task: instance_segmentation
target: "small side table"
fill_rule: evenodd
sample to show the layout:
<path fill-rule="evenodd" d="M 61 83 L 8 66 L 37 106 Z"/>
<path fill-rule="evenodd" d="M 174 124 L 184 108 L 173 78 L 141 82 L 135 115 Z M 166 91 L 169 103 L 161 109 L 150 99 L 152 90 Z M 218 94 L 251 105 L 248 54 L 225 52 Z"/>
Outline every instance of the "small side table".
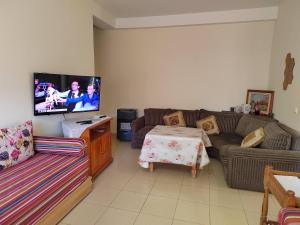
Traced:
<path fill-rule="evenodd" d="M 300 208 L 300 173 L 274 170 L 270 166 L 266 166 L 264 174 L 264 191 L 265 189 L 260 221 L 260 225 L 277 225 L 278 223 L 274 221 L 267 220 L 268 208 L 268 202 L 269 192 L 271 192 L 278 201 L 282 208 L 292 207 L 295 208 Z"/>

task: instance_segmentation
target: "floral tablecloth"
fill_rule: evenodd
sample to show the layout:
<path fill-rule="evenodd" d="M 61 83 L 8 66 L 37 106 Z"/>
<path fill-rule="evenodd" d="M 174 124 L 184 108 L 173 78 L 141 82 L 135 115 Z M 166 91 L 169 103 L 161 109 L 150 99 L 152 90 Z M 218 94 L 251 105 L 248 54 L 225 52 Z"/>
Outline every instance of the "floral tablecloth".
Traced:
<path fill-rule="evenodd" d="M 151 131 L 146 134 L 145 138 L 139 159 L 138 163 L 144 168 L 149 168 L 149 162 L 158 162 L 178 164 L 189 166 L 194 166 L 198 162 L 201 168 L 202 168 L 209 163 L 209 158 L 206 151 L 206 147 L 210 147 L 211 143 L 206 133 L 201 129 L 195 128 L 177 127 L 163 126 L 159 125 L 154 127 Z"/>

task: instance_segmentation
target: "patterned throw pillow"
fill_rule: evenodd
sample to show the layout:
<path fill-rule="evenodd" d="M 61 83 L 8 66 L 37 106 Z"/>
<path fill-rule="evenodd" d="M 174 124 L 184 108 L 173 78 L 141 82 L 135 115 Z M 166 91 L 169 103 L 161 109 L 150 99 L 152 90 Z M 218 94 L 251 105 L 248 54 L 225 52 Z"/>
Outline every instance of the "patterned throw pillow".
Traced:
<path fill-rule="evenodd" d="M 248 148 L 255 147 L 262 143 L 264 139 L 265 135 L 264 133 L 264 129 L 262 128 L 260 128 L 248 134 L 243 140 L 241 144 L 241 147 Z"/>
<path fill-rule="evenodd" d="M 25 123 L 12 128 L 0 129 L 0 170 L 4 169 L 17 164 L 29 158 L 34 155 L 33 144 L 33 140 L 32 121 L 27 121 Z"/>
<path fill-rule="evenodd" d="M 212 115 L 203 119 L 196 121 L 197 127 L 203 129 L 206 133 L 211 135 L 212 134 L 218 134 L 220 133 L 218 125 L 216 121 L 216 117 Z"/>
<path fill-rule="evenodd" d="M 165 125 L 169 126 L 173 126 L 186 127 L 186 125 L 183 115 L 182 111 L 177 111 L 177 112 L 164 116 L 163 118 Z"/>

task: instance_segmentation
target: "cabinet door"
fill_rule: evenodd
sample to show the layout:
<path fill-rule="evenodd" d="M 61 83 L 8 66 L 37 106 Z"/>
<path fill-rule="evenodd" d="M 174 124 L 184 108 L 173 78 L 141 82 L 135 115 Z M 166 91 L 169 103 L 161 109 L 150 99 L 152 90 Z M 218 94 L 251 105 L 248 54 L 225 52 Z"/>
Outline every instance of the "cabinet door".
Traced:
<path fill-rule="evenodd" d="M 92 144 L 91 145 L 91 170 L 93 176 L 95 174 L 104 167 L 111 158 L 111 133 L 109 132 L 107 132 L 94 139 Z"/>

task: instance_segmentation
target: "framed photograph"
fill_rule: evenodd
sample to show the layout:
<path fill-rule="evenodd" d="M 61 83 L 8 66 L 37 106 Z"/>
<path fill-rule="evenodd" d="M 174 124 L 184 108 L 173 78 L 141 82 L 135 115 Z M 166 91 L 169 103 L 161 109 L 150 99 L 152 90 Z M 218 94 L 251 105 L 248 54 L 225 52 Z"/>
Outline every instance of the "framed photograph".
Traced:
<path fill-rule="evenodd" d="M 253 114 L 270 116 L 268 115 L 272 114 L 272 111 L 273 107 L 274 91 L 268 90 L 248 90 L 247 92 L 247 96 L 246 103 L 251 105 L 251 113 Z"/>

